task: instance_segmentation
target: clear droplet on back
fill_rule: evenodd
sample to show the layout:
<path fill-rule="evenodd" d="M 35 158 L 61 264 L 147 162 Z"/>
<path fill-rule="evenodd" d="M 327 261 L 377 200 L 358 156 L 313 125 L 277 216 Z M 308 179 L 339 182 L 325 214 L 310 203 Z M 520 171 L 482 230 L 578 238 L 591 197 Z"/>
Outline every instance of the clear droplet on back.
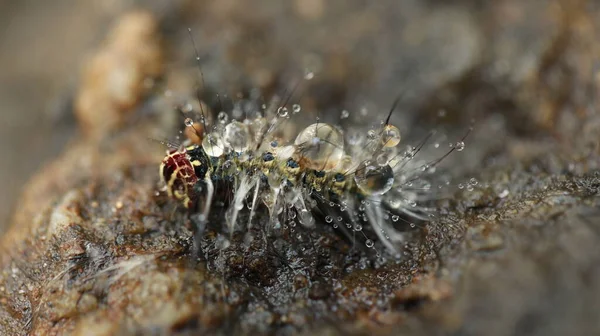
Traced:
<path fill-rule="evenodd" d="M 284 146 L 278 147 L 275 151 L 279 160 L 286 160 L 292 157 L 295 151 L 295 150 L 294 146 L 289 145 L 291 146 Z"/>
<path fill-rule="evenodd" d="M 202 140 L 202 146 L 207 155 L 214 157 L 220 157 L 224 152 L 224 144 L 222 139 L 220 135 L 216 133 L 211 133 Z"/>
<path fill-rule="evenodd" d="M 263 117 L 258 117 L 250 122 L 248 125 L 250 131 L 252 142 L 253 145 L 257 145 L 262 139 L 263 136 L 267 129 L 268 125 L 268 124 L 267 120 Z"/>
<path fill-rule="evenodd" d="M 295 145 L 302 164 L 311 169 L 318 170 L 330 170 L 336 167 L 340 162 L 344 154 L 344 142 L 342 133 L 334 127 L 325 123 L 315 123 L 302 130 L 295 139 Z"/>
<path fill-rule="evenodd" d="M 227 125 L 224 132 L 223 139 L 224 143 L 231 148 L 234 152 L 242 152 L 248 149 L 250 142 L 250 136 L 249 131 L 247 125 L 240 122 L 234 120 Z"/>

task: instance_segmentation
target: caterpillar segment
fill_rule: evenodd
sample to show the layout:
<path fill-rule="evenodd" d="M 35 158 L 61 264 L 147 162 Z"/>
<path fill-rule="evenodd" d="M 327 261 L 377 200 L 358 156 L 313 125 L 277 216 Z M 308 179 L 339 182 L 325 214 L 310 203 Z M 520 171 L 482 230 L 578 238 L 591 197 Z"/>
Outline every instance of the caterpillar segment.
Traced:
<path fill-rule="evenodd" d="M 399 129 L 389 123 L 389 117 L 379 127 L 366 132 L 358 139 L 348 139 L 340 128 L 323 122 L 314 123 L 300 131 L 294 139 L 287 139 L 277 132 L 277 125 L 284 125 L 290 116 L 279 114 L 269 122 L 261 116 L 240 121 L 220 118 L 221 122 L 211 127 L 212 132 L 199 134 L 202 144 L 196 142 L 168 151 L 160 166 L 160 176 L 167 188 L 168 195 L 192 211 L 201 207 L 206 219 L 213 196 L 223 194 L 212 192 L 224 182 L 229 184 L 225 191 L 234 193 L 228 196 L 227 225 L 231 233 L 238 224 L 238 214 L 247 203 L 250 213 L 247 227 L 251 226 L 258 204 L 263 203 L 270 211 L 269 226 L 277 227 L 281 218 L 288 223 L 297 222 L 307 227 L 315 226 L 314 215 L 324 216 L 326 223 L 340 228 L 347 237 L 354 237 L 360 232 L 368 248 L 374 248 L 375 243 L 362 232 L 362 225 L 367 224 L 384 247 L 396 254 L 398 245 L 404 242 L 404 236 L 398 227 L 414 220 L 426 220 L 433 209 L 428 203 L 433 195 L 428 178 L 433 170 L 455 147 L 434 161 L 414 161 L 415 156 L 423 149 L 431 134 L 415 147 L 408 146 L 406 150 L 397 149 L 401 138 Z M 185 126 L 194 131 L 198 129 L 188 117 Z M 205 124 L 201 131 L 208 129 Z"/>

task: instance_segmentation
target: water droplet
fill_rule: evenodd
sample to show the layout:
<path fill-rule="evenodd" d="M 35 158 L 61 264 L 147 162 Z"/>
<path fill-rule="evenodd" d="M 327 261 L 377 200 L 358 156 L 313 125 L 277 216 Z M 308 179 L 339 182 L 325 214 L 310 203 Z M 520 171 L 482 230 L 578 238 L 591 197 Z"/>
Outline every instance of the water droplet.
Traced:
<path fill-rule="evenodd" d="M 307 80 L 309 80 L 313 79 L 315 75 L 314 76 L 314 72 L 310 71 L 307 71 L 304 78 Z"/>
<path fill-rule="evenodd" d="M 475 178 L 471 178 L 469 182 L 470 182 L 470 184 L 474 186 L 478 184 L 478 182 Z"/>
<path fill-rule="evenodd" d="M 401 138 L 400 132 L 398 128 L 392 125 L 386 125 L 383 130 L 383 132 L 381 140 L 384 147 L 393 147 L 397 146 L 400 142 Z"/>
<path fill-rule="evenodd" d="M 221 136 L 216 133 L 211 133 L 203 139 L 202 146 L 207 155 L 214 157 L 220 157 L 224 152 L 224 144 Z"/>
<path fill-rule="evenodd" d="M 333 220 L 334 219 L 330 216 L 326 216 L 325 219 L 325 220 L 327 223 L 331 223 Z"/>
<path fill-rule="evenodd" d="M 371 248 L 374 246 L 374 242 L 372 240 L 368 239 L 365 242 L 366 247 Z"/>
<path fill-rule="evenodd" d="M 456 146 L 456 150 L 459 151 L 463 151 L 465 147 L 465 143 L 462 141 L 458 141 L 460 142 L 457 142 L 455 146 Z"/>
<path fill-rule="evenodd" d="M 367 194 L 372 195 L 382 195 L 389 191 L 392 187 L 394 182 L 394 176 L 392 168 L 388 165 L 382 166 L 374 166 L 363 162 L 358 168 L 354 176 L 355 182 L 360 189 Z"/>
<path fill-rule="evenodd" d="M 299 113 L 301 110 L 301 106 L 298 104 L 293 104 L 292 109 L 293 113 Z"/>
<path fill-rule="evenodd" d="M 185 113 L 189 113 L 193 111 L 193 105 L 190 103 L 189 102 L 185 103 L 182 107 L 182 111 Z"/>
<path fill-rule="evenodd" d="M 353 230 L 359 232 L 360 230 L 361 232 L 363 228 L 361 227 L 363 226 L 357 223 L 355 224 L 354 225 Z"/>
<path fill-rule="evenodd" d="M 280 160 L 286 160 L 292 157 L 295 153 L 295 147 L 290 145 L 288 146 L 278 147 L 274 150 L 277 156 Z"/>
<path fill-rule="evenodd" d="M 222 124 L 225 124 L 228 120 L 229 117 L 228 116 L 226 112 L 222 111 L 218 113 L 217 117 L 218 121 Z"/>
<path fill-rule="evenodd" d="M 279 107 L 277 111 L 277 115 L 282 118 L 284 118 L 288 117 L 289 113 L 288 108 L 286 107 Z"/>
<path fill-rule="evenodd" d="M 322 123 L 316 123 L 309 126 L 300 132 L 296 138 L 294 144 L 308 168 L 318 170 L 329 170 L 335 168 L 340 162 L 344 154 L 343 145 L 344 145 L 343 136 L 336 128 L 328 124 Z"/>
<path fill-rule="evenodd" d="M 464 187 L 465 186 L 461 183 L 459 183 L 458 186 L 459 189 L 463 189 Z"/>
<path fill-rule="evenodd" d="M 341 113 L 341 114 L 340 118 L 343 119 L 345 119 L 349 117 L 349 112 L 347 110 L 343 110 Z"/>
<path fill-rule="evenodd" d="M 395 222 L 397 222 L 399 220 L 399 216 L 397 215 L 393 215 L 392 217 L 392 221 Z"/>
<path fill-rule="evenodd" d="M 230 147 L 232 151 L 239 152 L 243 152 L 249 147 L 250 143 L 250 136 L 248 127 L 246 124 L 233 120 L 231 123 L 227 124 L 224 131 L 223 140 L 226 145 Z"/>
<path fill-rule="evenodd" d="M 185 126 L 189 127 L 193 127 L 194 123 L 194 121 L 190 118 L 186 118 L 184 121 Z"/>

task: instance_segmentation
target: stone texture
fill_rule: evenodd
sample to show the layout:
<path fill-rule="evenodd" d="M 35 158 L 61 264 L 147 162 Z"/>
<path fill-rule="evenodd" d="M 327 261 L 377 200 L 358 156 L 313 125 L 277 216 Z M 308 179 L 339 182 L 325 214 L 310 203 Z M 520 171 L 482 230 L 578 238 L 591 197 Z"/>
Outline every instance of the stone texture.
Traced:
<path fill-rule="evenodd" d="M 410 89 L 396 118 L 404 133 L 442 124 L 450 135 L 462 134 L 473 118 L 476 125 L 461 156 L 447 161 L 450 170 L 461 182 L 476 177 L 478 184 L 462 189 L 441 205 L 444 217 L 428 225 L 406 249 L 401 262 L 383 264 L 350 250 L 351 246 L 329 231 L 298 231 L 264 246 L 260 230 L 253 230 L 251 242 L 244 234 L 235 235 L 228 247 L 216 230 L 210 228 L 202 241 L 204 254 L 198 263 L 189 259 L 192 235 L 189 220 L 159 191 L 157 169 L 163 149 L 145 139 L 173 131 L 174 118 L 162 96 L 134 89 L 122 121 L 107 129 L 98 122 L 80 124 L 98 136 L 81 136 L 27 184 L 9 228 L 0 242 L 0 334 L 83 335 L 93 331 L 96 335 L 236 333 L 531 335 L 596 334 L 600 329 L 597 314 L 600 297 L 599 239 L 600 133 L 598 58 L 599 5 L 590 1 L 439 1 L 391 1 L 379 4 L 333 1 L 289 2 L 253 1 L 249 4 L 232 0 L 162 7 L 154 3 L 157 40 L 165 39 L 168 48 L 160 49 L 183 66 L 193 67 L 195 58 L 185 27 L 192 25 L 199 50 L 208 97 L 215 91 L 236 92 L 258 85 L 266 94 L 283 90 L 307 66 L 319 71 L 302 96 L 302 108 L 332 119 L 344 107 L 354 114 L 367 96 L 371 113 L 385 111 L 399 90 Z M 190 87 L 189 71 L 167 72 L 168 81 Z"/>

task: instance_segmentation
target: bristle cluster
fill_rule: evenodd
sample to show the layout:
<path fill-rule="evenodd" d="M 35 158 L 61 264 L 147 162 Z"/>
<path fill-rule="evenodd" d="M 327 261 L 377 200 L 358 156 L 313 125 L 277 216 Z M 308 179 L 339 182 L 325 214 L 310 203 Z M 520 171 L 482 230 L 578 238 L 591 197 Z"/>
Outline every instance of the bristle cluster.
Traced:
<path fill-rule="evenodd" d="M 226 227 L 230 234 L 238 229 L 251 227 L 258 208 L 265 205 L 269 213 L 266 231 L 284 226 L 293 228 L 298 224 L 308 228 L 318 225 L 329 225 L 354 241 L 358 239 L 368 248 L 384 247 L 389 252 L 396 253 L 405 240 L 405 232 L 417 222 L 428 220 L 435 212 L 430 203 L 435 194 L 430 177 L 434 175 L 437 165 L 453 151 L 462 149 L 454 146 L 443 155 L 430 162 L 415 159 L 434 134 L 429 134 L 418 145 L 401 148 L 401 137 L 399 129 L 389 123 L 389 116 L 376 127 L 347 133 L 339 126 L 321 122 L 316 118 L 315 122 L 294 135 L 282 131 L 287 123 L 293 123 L 295 118 L 300 118 L 301 106 L 294 103 L 291 108 L 279 106 L 241 113 L 219 112 L 214 125 L 207 125 L 203 115 L 198 122 L 189 117 L 185 119 L 186 134 L 195 134 L 179 149 L 170 151 L 161 166 L 161 175 L 168 188 L 169 194 L 189 208 L 202 213 L 202 218 L 207 220 L 214 197 L 226 197 Z M 250 211 L 244 223 L 240 223 L 240 213 L 246 208 Z M 315 218 L 325 218 L 324 223 L 318 224 Z M 187 174 L 194 171 L 193 178 Z"/>

